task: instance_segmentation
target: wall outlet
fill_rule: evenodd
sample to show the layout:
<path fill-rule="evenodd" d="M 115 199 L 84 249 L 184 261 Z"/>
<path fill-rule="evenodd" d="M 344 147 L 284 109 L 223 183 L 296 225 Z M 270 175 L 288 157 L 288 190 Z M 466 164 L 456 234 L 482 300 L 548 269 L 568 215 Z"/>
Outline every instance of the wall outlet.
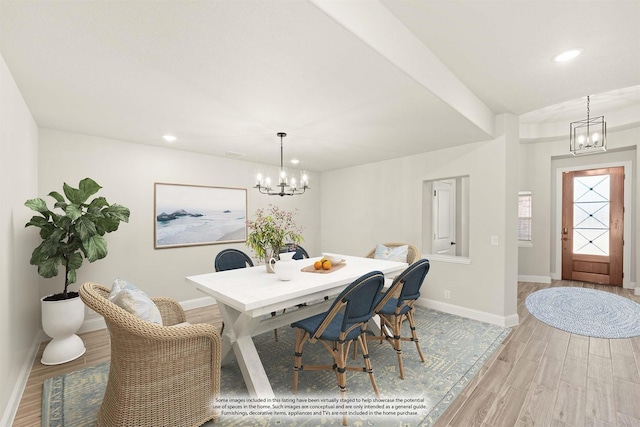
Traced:
<path fill-rule="evenodd" d="M 491 245 L 496 246 L 500 245 L 499 244 L 499 237 L 496 235 L 492 235 L 491 238 Z"/>
<path fill-rule="evenodd" d="M 446 299 L 450 299 L 451 297 L 451 295 L 450 290 L 445 290 L 444 293 L 444 298 Z"/>

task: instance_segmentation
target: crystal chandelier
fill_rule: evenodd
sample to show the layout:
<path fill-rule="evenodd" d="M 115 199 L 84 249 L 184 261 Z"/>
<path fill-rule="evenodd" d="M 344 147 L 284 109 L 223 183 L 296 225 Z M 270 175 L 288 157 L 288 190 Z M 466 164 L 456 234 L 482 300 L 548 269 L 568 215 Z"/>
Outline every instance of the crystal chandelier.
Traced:
<path fill-rule="evenodd" d="M 575 155 L 589 154 L 606 151 L 606 123 L 603 116 L 599 116 L 594 118 L 590 118 L 590 97 L 587 96 L 587 119 L 570 123 L 570 151 Z"/>
<path fill-rule="evenodd" d="M 308 178 L 307 174 L 303 173 L 299 181 L 294 177 L 288 177 L 284 168 L 283 161 L 283 139 L 287 134 L 283 132 L 280 132 L 276 135 L 281 138 L 280 145 L 280 167 L 278 181 L 277 185 L 273 185 L 270 177 L 264 178 L 259 172 L 256 178 L 256 183 L 255 187 L 262 194 L 266 194 L 272 196 L 289 196 L 303 194 L 308 188 Z"/>

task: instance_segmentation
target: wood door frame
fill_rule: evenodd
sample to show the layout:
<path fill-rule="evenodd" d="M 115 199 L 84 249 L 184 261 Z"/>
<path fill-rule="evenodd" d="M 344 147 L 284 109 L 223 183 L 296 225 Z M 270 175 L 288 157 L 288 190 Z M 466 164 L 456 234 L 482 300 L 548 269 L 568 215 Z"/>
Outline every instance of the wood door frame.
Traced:
<path fill-rule="evenodd" d="M 594 169 L 617 167 L 624 166 L 624 207 L 625 211 L 624 220 L 624 229 L 623 231 L 625 244 L 623 247 L 623 288 L 627 288 L 632 289 L 630 278 L 631 248 L 631 218 L 634 213 L 631 203 L 631 179 L 633 175 L 632 161 L 621 161 L 617 162 L 588 164 L 577 166 L 564 167 L 555 169 L 556 173 L 556 222 L 551 234 L 552 243 L 555 240 L 555 273 L 551 274 L 554 279 L 560 280 L 562 269 L 562 243 L 561 239 L 562 235 L 562 196 L 563 172 L 567 172 Z"/>

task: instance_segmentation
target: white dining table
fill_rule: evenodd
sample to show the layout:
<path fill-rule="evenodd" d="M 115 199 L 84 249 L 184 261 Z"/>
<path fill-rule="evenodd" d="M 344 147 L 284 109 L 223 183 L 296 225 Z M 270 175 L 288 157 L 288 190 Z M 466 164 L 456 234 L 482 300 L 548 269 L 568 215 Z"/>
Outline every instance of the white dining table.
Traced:
<path fill-rule="evenodd" d="M 186 277 L 186 282 L 215 299 L 225 325 L 222 341 L 222 365 L 227 364 L 235 356 L 240 368 L 249 393 L 253 397 L 275 397 L 271 386 L 253 341 L 252 337 L 279 327 L 287 326 L 296 321 L 326 311 L 337 295 L 354 280 L 371 271 L 380 271 L 387 277 L 392 277 L 403 271 L 408 265 L 407 263 L 343 255 L 337 255 L 344 260 L 344 266 L 325 273 L 301 271 L 306 267 L 312 266 L 319 257 L 290 261 L 300 265 L 291 280 L 286 281 L 280 280 L 274 273 L 268 273 L 264 265 Z M 277 315 L 271 316 L 274 311 Z"/>

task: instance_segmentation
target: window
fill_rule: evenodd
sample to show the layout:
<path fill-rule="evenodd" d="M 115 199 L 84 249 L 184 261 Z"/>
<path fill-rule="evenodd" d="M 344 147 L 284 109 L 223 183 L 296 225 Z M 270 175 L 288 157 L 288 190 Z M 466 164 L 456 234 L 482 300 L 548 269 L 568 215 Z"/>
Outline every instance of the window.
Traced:
<path fill-rule="evenodd" d="M 532 194 L 528 191 L 519 192 L 518 205 L 518 240 L 520 241 L 531 242 L 532 238 Z"/>

